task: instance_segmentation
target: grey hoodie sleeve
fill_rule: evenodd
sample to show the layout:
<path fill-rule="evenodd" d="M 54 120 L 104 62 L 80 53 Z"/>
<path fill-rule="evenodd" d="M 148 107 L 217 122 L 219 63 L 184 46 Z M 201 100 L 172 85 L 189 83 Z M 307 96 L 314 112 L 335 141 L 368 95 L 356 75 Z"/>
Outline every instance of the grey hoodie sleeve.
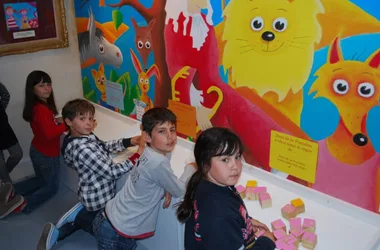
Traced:
<path fill-rule="evenodd" d="M 187 183 L 190 178 L 196 171 L 192 165 L 186 165 L 183 173 L 181 177 L 179 178 L 175 175 L 169 164 L 162 162 L 156 169 L 155 167 L 155 172 L 153 176 L 152 176 L 161 188 L 170 193 L 174 198 L 178 198 L 184 195 L 186 188 Z"/>

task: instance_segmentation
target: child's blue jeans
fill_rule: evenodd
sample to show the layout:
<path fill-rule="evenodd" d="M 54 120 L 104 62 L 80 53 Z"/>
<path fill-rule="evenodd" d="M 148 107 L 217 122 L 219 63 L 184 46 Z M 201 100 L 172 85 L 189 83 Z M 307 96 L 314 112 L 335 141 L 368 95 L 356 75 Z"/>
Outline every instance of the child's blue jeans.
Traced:
<path fill-rule="evenodd" d="M 27 202 L 27 206 L 23 210 L 24 213 L 28 213 L 32 211 L 37 207 L 45 202 L 54 196 L 57 192 L 59 187 L 60 179 L 59 180 L 60 172 L 60 162 L 59 157 L 48 157 L 39 152 L 32 144 L 30 150 L 30 156 L 36 176 L 36 177 L 31 179 L 20 182 L 15 184 L 15 188 L 17 193 L 24 195 Z"/>
<path fill-rule="evenodd" d="M 105 216 L 103 210 L 98 213 L 94 220 L 93 225 L 93 232 L 97 242 L 98 250 L 134 250 L 137 248 L 136 239 L 126 238 L 118 234 Z"/>

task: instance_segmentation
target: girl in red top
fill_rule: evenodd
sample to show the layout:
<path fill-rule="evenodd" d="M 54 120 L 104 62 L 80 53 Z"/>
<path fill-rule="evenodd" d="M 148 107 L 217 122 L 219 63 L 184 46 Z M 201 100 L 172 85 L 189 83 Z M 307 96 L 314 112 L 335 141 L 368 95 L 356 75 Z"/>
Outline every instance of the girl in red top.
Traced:
<path fill-rule="evenodd" d="M 24 120 L 30 123 L 34 136 L 31 143 L 30 150 L 30 156 L 36 176 L 36 177 L 22 182 L 15 185 L 16 192 L 24 196 L 24 202 L 7 213 L 23 211 L 24 213 L 28 213 L 52 197 L 57 193 L 59 185 L 60 162 L 59 158 L 60 154 L 60 137 L 66 130 L 65 124 L 59 119 L 54 119 L 58 112 L 55 104 L 51 78 L 48 74 L 42 71 L 33 71 L 27 77 L 25 93 L 25 101 L 23 113 Z M 0 204 L 0 211 L 2 210 Z"/>

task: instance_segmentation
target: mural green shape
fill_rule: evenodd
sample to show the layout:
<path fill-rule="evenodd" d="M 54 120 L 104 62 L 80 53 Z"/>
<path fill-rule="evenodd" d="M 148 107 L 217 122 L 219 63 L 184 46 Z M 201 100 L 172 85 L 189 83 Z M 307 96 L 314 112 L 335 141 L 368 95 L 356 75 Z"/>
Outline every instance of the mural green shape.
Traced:
<path fill-rule="evenodd" d="M 123 17 L 122 13 L 118 10 L 113 10 L 112 14 L 112 18 L 115 25 L 115 29 L 118 30 L 118 29 L 122 23 L 123 21 Z"/>
<path fill-rule="evenodd" d="M 129 116 L 133 110 L 135 105 L 134 104 L 133 99 L 139 99 L 140 97 L 140 93 L 137 85 L 131 86 L 131 81 L 129 72 L 127 72 L 120 76 L 113 70 L 111 70 L 110 73 L 109 80 L 113 82 L 115 82 L 122 85 L 123 87 L 123 92 L 125 91 L 124 102 L 124 109 L 122 112 L 122 114 Z M 127 87 L 126 92 L 125 90 Z"/>
<path fill-rule="evenodd" d="M 96 97 L 95 92 L 91 86 L 90 82 L 87 76 L 83 78 L 82 82 L 84 97 L 88 100 L 96 103 Z"/>

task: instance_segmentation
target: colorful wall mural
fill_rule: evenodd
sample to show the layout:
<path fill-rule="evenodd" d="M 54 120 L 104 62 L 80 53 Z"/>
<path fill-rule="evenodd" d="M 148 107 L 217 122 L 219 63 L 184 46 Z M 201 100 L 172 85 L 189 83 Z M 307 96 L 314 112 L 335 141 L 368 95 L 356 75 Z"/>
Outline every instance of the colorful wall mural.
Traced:
<path fill-rule="evenodd" d="M 84 94 L 85 98 L 127 116 L 140 119 L 143 112 L 154 106 L 168 106 L 169 100 L 195 107 L 197 132 L 212 126 L 229 127 L 242 138 L 247 150 L 245 157 L 247 162 L 276 174 L 269 164 L 271 130 L 274 130 L 318 143 L 319 149 L 315 183 L 309 183 L 293 176 L 285 176 L 289 179 L 374 212 L 378 212 L 380 201 L 380 108 L 380 9 L 377 0 L 270 0 L 103 0 L 95 1 L 81 0 L 75 2 Z"/>

